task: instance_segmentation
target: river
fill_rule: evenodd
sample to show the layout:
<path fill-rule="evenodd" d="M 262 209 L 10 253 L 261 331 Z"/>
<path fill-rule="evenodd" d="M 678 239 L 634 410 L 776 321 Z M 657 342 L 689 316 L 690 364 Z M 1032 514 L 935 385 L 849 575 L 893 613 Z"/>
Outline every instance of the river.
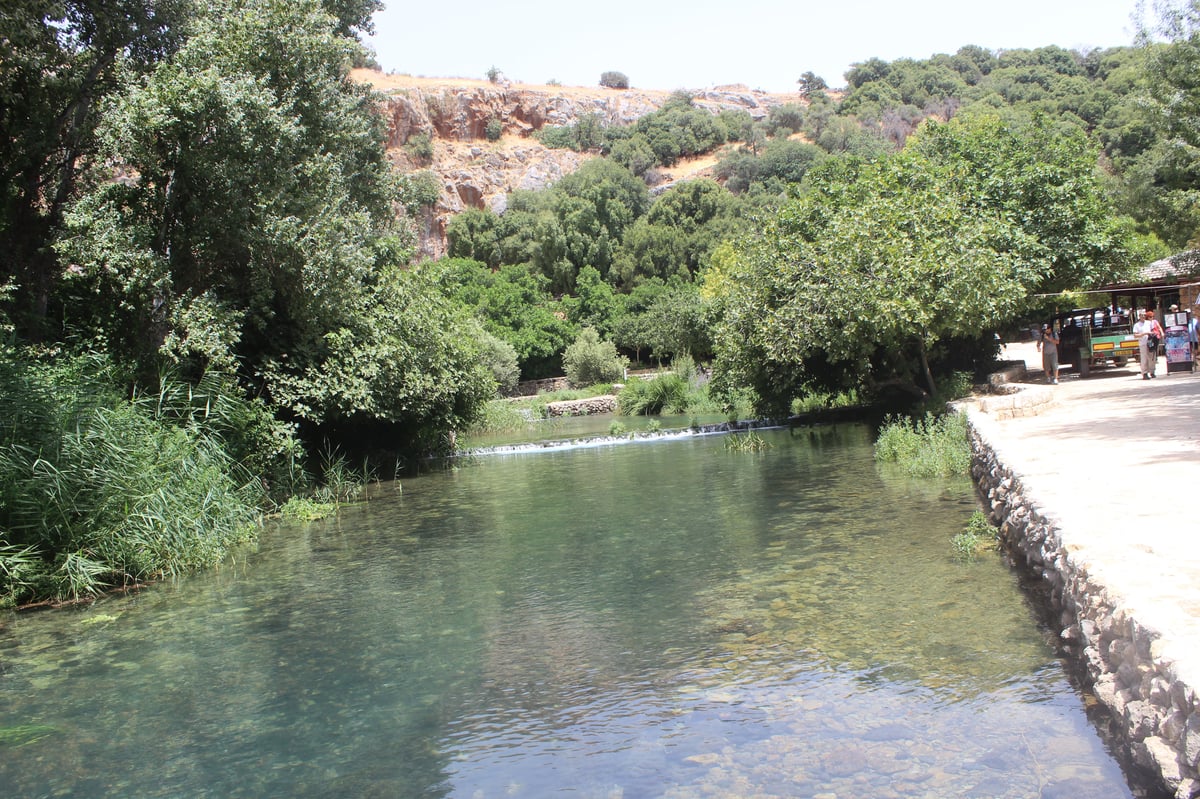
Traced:
<path fill-rule="evenodd" d="M 866 426 L 760 431 L 770 447 L 758 452 L 731 452 L 723 435 L 691 436 L 458 459 L 397 482 L 374 485 L 368 500 L 322 522 L 270 524 L 257 545 L 217 570 L 78 609 L 3 616 L 0 629 L 0 796 L 11 797 L 722 797 L 1122 797 L 1134 796 L 1124 774 L 1102 741 L 1018 578 L 995 554 L 961 563 L 949 543 L 977 507 L 969 480 L 913 480 L 874 462 Z"/>

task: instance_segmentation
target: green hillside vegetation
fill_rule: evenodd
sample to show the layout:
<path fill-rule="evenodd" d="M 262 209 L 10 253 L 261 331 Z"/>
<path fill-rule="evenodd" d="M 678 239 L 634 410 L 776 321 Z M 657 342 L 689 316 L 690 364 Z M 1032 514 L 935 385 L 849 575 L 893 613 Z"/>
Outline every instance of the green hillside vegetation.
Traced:
<path fill-rule="evenodd" d="M 701 364 L 713 377 L 672 400 L 779 414 L 820 397 L 934 396 L 947 376 L 983 370 L 995 353 L 992 333 L 1044 310 L 1039 294 L 1094 285 L 1171 251 L 1199 244 L 1200 17 L 1195 2 L 1178 8 L 1142 46 L 1083 52 L 1053 47 L 995 52 L 969 45 L 948 56 L 855 63 L 838 93 L 811 72 L 800 77 L 804 101 L 780 106 L 758 121 L 743 112 L 709 113 L 682 92 L 630 126 L 604 126 L 597 116 L 537 134 L 544 144 L 599 155 L 545 191 L 512 193 L 503 214 L 471 209 L 450 220 L 448 258 L 418 264 L 414 230 L 440 189 L 431 172 L 396 175 L 386 159 L 378 96 L 348 78 L 378 0 L 79 0 L 62 4 L 21 3 L 1 13 L 0 120 L 0 381 L 0 603 L 72 597 L 208 565 L 253 534 L 255 516 L 292 496 L 314 494 L 325 472 L 341 483 L 350 463 L 379 464 L 446 450 L 514 381 L 564 373 L 564 356 L 578 376 L 582 347 L 610 362 Z M 650 189 L 679 158 L 716 154 L 714 176 Z M 415 150 L 427 166 L 433 148 L 426 138 Z"/>

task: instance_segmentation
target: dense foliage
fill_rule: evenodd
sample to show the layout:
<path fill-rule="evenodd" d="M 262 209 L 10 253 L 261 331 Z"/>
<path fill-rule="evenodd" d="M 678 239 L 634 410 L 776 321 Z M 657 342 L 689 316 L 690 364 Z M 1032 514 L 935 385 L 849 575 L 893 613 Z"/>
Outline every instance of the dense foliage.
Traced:
<path fill-rule="evenodd" d="M 721 363 L 727 381 L 753 386 L 766 407 L 780 412 L 802 391 L 881 386 L 889 381 L 920 382 L 935 391 L 929 355 L 948 345 L 958 349 L 1017 314 L 1030 294 L 1115 278 L 1132 260 L 1126 233 L 1108 214 L 1093 165 L 1096 158 L 1081 134 L 1069 137 L 1042 124 L 1016 126 L 979 116 L 970 121 L 927 125 L 905 150 L 882 160 L 833 162 L 812 177 L 809 193 L 790 203 L 764 233 L 745 242 L 728 286 L 720 337 Z"/>

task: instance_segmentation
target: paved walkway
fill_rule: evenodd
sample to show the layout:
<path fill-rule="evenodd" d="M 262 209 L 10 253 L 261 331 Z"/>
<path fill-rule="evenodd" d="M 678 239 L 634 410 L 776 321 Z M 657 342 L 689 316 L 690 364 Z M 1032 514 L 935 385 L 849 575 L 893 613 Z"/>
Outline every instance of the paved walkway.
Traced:
<path fill-rule="evenodd" d="M 1159 358 L 1157 379 L 1142 380 L 1137 365 L 1095 371 L 1083 380 L 1071 369 L 1062 370 L 1059 386 L 1044 385 L 1039 356 L 1033 344 L 1007 345 L 1005 358 L 1027 362 L 1030 391 L 1052 392 L 1055 399 L 1032 416 L 1000 419 L 973 411 L 970 418 L 1003 462 L 1021 477 L 1026 493 L 1050 516 L 1057 518 L 1064 544 L 1140 623 L 1159 632 L 1160 655 L 1176 661 L 1179 677 L 1200 691 L 1200 372 L 1166 373 L 1166 358 Z"/>

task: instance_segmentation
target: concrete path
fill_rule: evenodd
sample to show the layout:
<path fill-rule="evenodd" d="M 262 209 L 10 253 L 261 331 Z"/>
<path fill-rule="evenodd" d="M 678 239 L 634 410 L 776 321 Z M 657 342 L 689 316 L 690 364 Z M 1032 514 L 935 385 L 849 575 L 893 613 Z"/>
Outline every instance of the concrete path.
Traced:
<path fill-rule="evenodd" d="M 1091 562 L 1092 575 L 1106 575 L 1105 582 L 1145 624 L 1151 625 L 1172 642 L 1194 678 L 1187 681 L 1200 689 L 1200 372 L 1166 373 L 1166 358 L 1159 358 L 1157 379 L 1142 380 L 1137 365 L 1096 371 L 1083 380 L 1072 370 L 1062 370 L 1058 386 L 1044 385 L 1039 355 L 1032 344 L 1007 345 L 1005 359 L 1025 360 L 1036 391 L 1052 392 L 1054 399 L 1035 415 L 996 420 L 983 413 L 972 417 L 1004 461 L 1022 477 L 1027 488 L 1061 524 L 1065 543 L 1077 546 L 1079 556 Z"/>
<path fill-rule="evenodd" d="M 1041 372 L 1040 355 L 1033 344 L 1007 345 L 1005 358 L 1025 361 L 1029 370 L 1021 394 L 1050 400 L 1029 411 L 1032 415 L 1003 418 L 1006 414 L 979 410 L 987 404 L 967 408 L 971 422 L 1004 464 L 1018 476 L 1025 492 L 1060 529 L 1063 548 L 1105 589 L 1109 599 L 1155 637 L 1155 660 L 1174 662 L 1174 674 L 1193 692 L 1200 692 L 1200 372 L 1166 373 L 1166 358 L 1159 358 L 1157 379 L 1143 381 L 1136 365 L 1095 371 L 1083 380 L 1071 369 L 1063 369 L 1059 385 L 1046 385 Z"/>

